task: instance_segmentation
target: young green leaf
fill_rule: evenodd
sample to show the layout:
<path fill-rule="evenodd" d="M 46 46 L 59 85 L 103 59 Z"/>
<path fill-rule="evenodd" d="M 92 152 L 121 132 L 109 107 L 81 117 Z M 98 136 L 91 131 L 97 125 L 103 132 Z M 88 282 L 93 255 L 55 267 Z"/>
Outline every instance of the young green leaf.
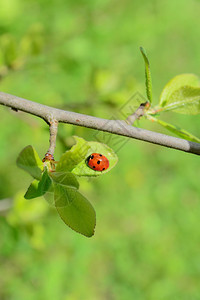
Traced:
<path fill-rule="evenodd" d="M 179 113 L 186 114 L 195 115 L 200 113 L 200 88 L 197 88 L 189 86 L 184 86 L 173 92 L 165 103 L 165 107 L 162 107 L 161 111 L 173 111 Z"/>
<path fill-rule="evenodd" d="M 54 186 L 52 183 L 51 185 L 47 192 L 43 195 L 44 199 L 48 202 L 49 205 L 54 206 L 55 206 L 54 199 Z"/>
<path fill-rule="evenodd" d="M 172 94 L 177 90 L 185 86 L 195 87 L 199 87 L 199 79 L 196 75 L 188 73 L 184 74 L 181 74 L 173 78 L 167 83 L 162 92 L 160 98 L 159 106 L 161 107 L 165 107 L 170 99 Z"/>
<path fill-rule="evenodd" d="M 33 181 L 29 187 L 24 197 L 26 199 L 30 199 L 42 196 L 48 191 L 52 183 L 47 171 L 47 169 L 45 169 L 45 170 L 40 181 L 36 180 Z"/>
<path fill-rule="evenodd" d="M 176 126 L 168 123 L 166 122 L 153 117 L 147 117 L 154 122 L 155 122 L 159 124 L 171 132 L 175 134 L 180 137 L 190 141 L 200 143 L 200 139 L 197 137 L 193 135 L 187 131 Z"/>
<path fill-rule="evenodd" d="M 17 163 L 16 161 L 18 167 L 23 169 L 27 172 L 34 178 L 38 180 L 40 180 L 42 173 L 43 168 L 43 164 L 34 148 L 33 147 L 29 145 L 30 146 L 25 147 L 20 153 L 17 159 Z"/>
<path fill-rule="evenodd" d="M 73 187 L 77 189 L 79 188 L 79 184 L 75 176 L 70 172 L 54 172 L 50 174 L 51 178 L 52 178 L 53 182 L 64 186 Z"/>
<path fill-rule="evenodd" d="M 64 153 L 61 158 L 56 168 L 56 172 L 65 171 L 70 171 L 74 174 L 78 176 L 86 176 L 84 177 L 93 176 L 98 176 L 103 174 L 109 171 L 114 167 L 118 160 L 117 156 L 113 150 L 111 148 L 104 144 L 96 142 L 88 142 L 84 140 L 85 139 L 79 137 L 75 137 L 76 143 L 72 148 L 72 149 Z M 106 156 L 109 161 L 109 167 L 106 171 L 100 172 L 90 169 L 87 164 L 87 158 L 93 153 L 99 153 L 105 156 Z M 66 168 L 67 170 L 64 169 Z"/>
<path fill-rule="evenodd" d="M 31 199 L 39 197 L 43 195 L 40 190 L 38 186 L 39 185 L 39 181 L 35 179 L 30 185 L 24 196 L 25 199 Z"/>
<path fill-rule="evenodd" d="M 94 209 L 88 200 L 75 189 L 73 188 L 58 184 L 54 184 L 54 189 L 55 205 L 58 212 L 61 218 L 69 227 L 77 232 L 86 236 L 90 237 L 94 234 L 94 230 L 96 223 L 96 215 Z"/>
<path fill-rule="evenodd" d="M 75 176 L 70 172 L 51 172 L 53 173 L 49 173 L 49 175 L 55 184 L 59 184 L 63 186 L 67 186 L 70 187 L 77 189 L 79 188 L 79 184 Z M 45 200 L 50 204 L 50 205 L 55 206 L 54 197 L 54 185 L 52 184 L 48 190 L 44 195 Z"/>
<path fill-rule="evenodd" d="M 89 147 L 86 141 L 82 138 L 75 136 L 74 137 L 76 144 L 68 151 L 67 151 L 62 155 L 60 160 L 56 168 L 56 172 L 65 172 L 69 171 L 71 172 L 74 168 L 77 165 L 86 157 Z"/>
<path fill-rule="evenodd" d="M 146 86 L 146 91 L 147 97 L 150 103 L 152 103 L 152 82 L 150 68 L 150 64 L 146 53 L 143 47 L 140 47 L 140 50 L 143 56 L 145 64 L 145 70 Z"/>

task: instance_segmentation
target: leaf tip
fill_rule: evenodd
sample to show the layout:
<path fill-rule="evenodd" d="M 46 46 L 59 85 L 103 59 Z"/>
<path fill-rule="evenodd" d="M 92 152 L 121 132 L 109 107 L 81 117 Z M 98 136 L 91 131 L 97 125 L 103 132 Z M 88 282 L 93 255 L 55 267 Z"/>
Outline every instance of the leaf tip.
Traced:
<path fill-rule="evenodd" d="M 146 57 L 146 51 L 141 45 L 139 48 L 143 56 L 144 54 Z"/>

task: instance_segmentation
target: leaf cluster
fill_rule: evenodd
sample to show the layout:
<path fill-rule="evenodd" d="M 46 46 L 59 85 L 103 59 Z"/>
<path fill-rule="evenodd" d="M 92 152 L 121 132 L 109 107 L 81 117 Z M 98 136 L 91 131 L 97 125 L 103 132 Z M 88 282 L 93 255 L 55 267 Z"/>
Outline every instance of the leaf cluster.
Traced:
<path fill-rule="evenodd" d="M 51 204 L 54 205 L 60 217 L 69 227 L 77 232 L 89 237 L 93 236 L 96 223 L 96 214 L 94 209 L 90 202 L 79 191 L 79 183 L 77 178 L 80 176 L 85 177 L 97 177 L 111 170 L 116 164 L 118 159 L 113 150 L 106 145 L 96 142 L 88 142 L 79 137 L 75 137 L 76 143 L 71 149 L 63 154 L 55 167 L 55 161 L 47 161 L 43 163 L 36 151 L 32 146 L 25 147 L 18 156 L 17 163 L 18 167 L 22 168 L 31 175 L 34 179 L 30 185 L 24 197 L 27 199 L 31 199 L 42 196 Z M 109 168 L 102 172 L 100 172 L 90 169 L 87 164 L 87 158 L 94 152 L 100 153 L 106 156 L 109 160 Z"/>
<path fill-rule="evenodd" d="M 152 108 L 152 98 L 153 100 L 152 91 L 152 82 L 151 78 L 150 65 L 145 50 L 141 47 L 140 49 L 144 59 L 145 64 L 146 86 L 146 91 L 148 100 L 150 104 L 144 115 L 146 118 L 164 127 L 168 130 L 182 138 L 195 142 L 200 142 L 200 138 L 195 136 L 184 129 L 179 128 L 179 127 L 161 120 L 156 117 L 163 112 L 167 112 L 170 111 L 182 114 L 196 115 L 200 113 L 200 84 L 199 79 L 196 75 L 188 73 L 176 76 L 167 83 L 162 92 L 160 96 L 159 104 Z"/>

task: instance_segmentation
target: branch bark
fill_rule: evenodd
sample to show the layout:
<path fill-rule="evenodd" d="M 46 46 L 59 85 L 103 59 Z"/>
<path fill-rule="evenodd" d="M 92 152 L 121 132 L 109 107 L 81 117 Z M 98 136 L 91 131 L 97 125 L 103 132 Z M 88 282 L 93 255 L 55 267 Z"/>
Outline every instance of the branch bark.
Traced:
<path fill-rule="evenodd" d="M 49 127 L 50 131 L 50 141 L 49 139 L 50 144 L 49 148 L 47 152 L 49 154 L 53 155 L 55 150 L 56 144 L 56 140 L 58 127 L 58 123 L 55 119 L 55 121 L 52 121 Z"/>
<path fill-rule="evenodd" d="M 119 135 L 144 141 L 170 148 L 176 149 L 182 151 L 195 154 L 200 156 L 200 144 L 188 141 L 183 139 L 170 136 L 135 127 L 128 125 L 125 121 L 121 120 L 112 120 L 104 119 L 69 111 L 62 110 L 44 105 L 15 96 L 0 92 L 0 104 L 7 106 L 13 109 L 18 110 L 37 116 L 41 118 L 50 125 L 51 123 L 56 121 L 62 123 L 66 123 L 84 127 L 91 128 L 97 130 Z"/>

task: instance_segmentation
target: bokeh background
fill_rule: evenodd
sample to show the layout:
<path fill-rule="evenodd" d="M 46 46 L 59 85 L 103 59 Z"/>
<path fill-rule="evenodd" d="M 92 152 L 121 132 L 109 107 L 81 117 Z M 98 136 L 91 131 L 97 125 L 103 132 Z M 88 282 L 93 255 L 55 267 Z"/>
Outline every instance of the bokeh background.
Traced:
<path fill-rule="evenodd" d="M 41 120 L 33 116 L 13 111 L 2 106 L 0 110 L 1 129 L 0 134 L 0 200 L 0 256 L 0 300 L 46 300 L 53 299 L 76 300 L 168 299 L 195 300 L 200 299 L 200 177 L 199 160 L 197 156 L 125 138 L 101 135 L 103 141 L 107 140 L 119 156 L 119 162 L 112 172 L 93 180 L 81 179 L 81 192 L 91 201 L 97 212 L 97 225 L 94 237 L 88 239 L 70 230 L 61 220 L 53 207 L 40 198 L 29 201 L 22 199 L 31 179 L 27 174 L 16 167 L 16 157 L 23 147 L 30 144 L 34 146 L 42 158 L 48 148 L 49 135 L 47 125 Z M 161 1 L 101 0 L 53 0 L 49 1 L 41 0 L 0 0 L 0 91 L 12 94 L 47 105 L 106 118 L 121 114 L 120 109 L 137 91 L 145 98 L 144 73 L 144 63 L 138 46 L 146 47 L 152 68 L 154 104 L 158 102 L 160 93 L 165 84 L 175 75 L 183 73 L 194 73 L 199 75 L 200 55 L 200 1 L 194 0 Z M 55 157 L 57 161 L 62 153 L 72 145 L 72 136 L 77 135 L 89 140 L 96 140 L 97 131 L 61 124 L 59 128 L 59 132 Z M 199 136 L 199 116 L 186 116 L 173 113 L 166 113 L 161 118 L 178 125 Z M 167 133 L 154 124 L 141 119 L 137 126 L 160 132 Z M 9 209 L 5 210 L 5 204 L 11 205 Z"/>

